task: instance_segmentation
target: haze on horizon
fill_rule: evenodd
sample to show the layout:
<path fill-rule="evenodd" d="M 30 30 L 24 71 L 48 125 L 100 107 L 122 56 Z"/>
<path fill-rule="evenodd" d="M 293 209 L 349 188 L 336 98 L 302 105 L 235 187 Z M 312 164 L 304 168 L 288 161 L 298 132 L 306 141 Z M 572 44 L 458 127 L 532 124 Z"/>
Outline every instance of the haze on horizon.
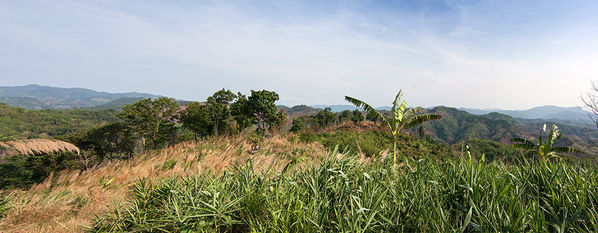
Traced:
<path fill-rule="evenodd" d="M 290 1 L 256 2 L 238 1 L 126 1 L 108 0 L 86 1 L 32 1 L 0 1 L 0 86 L 35 84 L 63 87 L 79 87 L 110 92 L 143 92 L 190 100 L 203 100 L 218 89 L 225 88 L 246 93 L 253 89 L 275 90 L 281 97 L 280 105 L 346 104 L 342 96 L 351 95 L 377 106 L 389 105 L 399 88 L 404 90 L 409 105 L 435 106 L 439 105 L 476 108 L 524 109 L 542 105 L 581 106 L 580 95 L 589 89 L 591 80 L 598 80 L 598 1 Z"/>

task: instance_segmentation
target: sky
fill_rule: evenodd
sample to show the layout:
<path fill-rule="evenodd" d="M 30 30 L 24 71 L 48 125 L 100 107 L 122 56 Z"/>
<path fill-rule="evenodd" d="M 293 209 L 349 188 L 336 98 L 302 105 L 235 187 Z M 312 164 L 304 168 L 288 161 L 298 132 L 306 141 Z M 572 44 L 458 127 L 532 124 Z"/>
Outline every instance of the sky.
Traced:
<path fill-rule="evenodd" d="M 409 106 L 443 106 L 478 108 L 524 109 L 542 105 L 582 106 L 580 96 L 589 90 L 591 82 L 598 79 L 598 1 L 425 1 L 354 1 L 350 0 L 310 1 L 203 1 L 181 0 L 163 1 L 143 0 L 0 1 L 0 86 L 15 86 L 37 84 L 61 87 L 79 87 L 108 92 L 142 92 L 167 96 L 179 99 L 204 101 L 206 97 L 223 88 L 247 94 L 252 90 L 274 90 L 281 96 L 278 104 L 290 105 L 345 104 L 344 96 L 348 95 L 365 101 L 375 106 L 389 106 L 401 88 Z"/>

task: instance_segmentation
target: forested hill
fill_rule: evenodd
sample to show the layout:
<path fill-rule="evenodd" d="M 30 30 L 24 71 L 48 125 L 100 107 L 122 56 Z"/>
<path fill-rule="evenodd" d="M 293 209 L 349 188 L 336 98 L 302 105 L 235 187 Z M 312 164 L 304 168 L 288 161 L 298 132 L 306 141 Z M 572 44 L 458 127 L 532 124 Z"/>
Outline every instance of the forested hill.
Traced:
<path fill-rule="evenodd" d="M 102 92 L 81 88 L 63 88 L 35 85 L 27 85 L 25 86 L 8 87 L 6 86 L 0 87 L 0 101 L 9 105 L 17 107 L 21 107 L 29 109 L 66 109 L 83 108 L 106 104 L 120 98 L 156 98 L 160 96 L 150 94 L 133 92 L 125 93 L 112 93 Z"/>
<path fill-rule="evenodd" d="M 589 117 L 591 113 L 579 107 L 563 107 L 548 105 L 544 106 L 540 106 L 525 110 L 513 110 L 491 109 L 481 109 L 459 108 L 459 110 L 467 111 L 467 112 L 478 115 L 482 115 L 487 114 L 492 112 L 496 112 L 520 119 L 526 121 L 522 119 L 535 119 L 533 120 L 542 119 L 547 119 L 556 120 L 563 123 L 570 124 L 577 124 L 582 123 L 591 125 L 592 122 Z"/>
<path fill-rule="evenodd" d="M 22 108 L 12 107 L 0 102 L 0 137 L 4 138 L 15 139 L 50 137 L 67 134 L 78 130 L 92 128 L 107 122 L 112 122 L 117 120 L 117 112 L 112 110 L 101 110 L 97 111 L 89 110 L 30 110 Z"/>
<path fill-rule="evenodd" d="M 522 136 L 528 138 L 536 138 L 539 134 L 539 130 L 544 123 L 549 127 L 556 122 L 539 120 L 531 122 L 522 122 L 512 117 L 498 113 L 491 113 L 483 115 L 475 115 L 455 108 L 441 107 L 435 107 L 427 112 L 444 115 L 441 120 L 429 122 L 424 124 L 426 134 L 432 135 L 449 143 L 453 143 L 473 138 L 488 139 L 504 143 L 510 143 L 510 138 Z M 562 142 L 569 145 L 576 144 L 583 144 L 585 136 L 590 136 L 594 138 L 598 138 L 598 133 L 594 130 L 584 127 L 556 123 L 565 136 Z"/>

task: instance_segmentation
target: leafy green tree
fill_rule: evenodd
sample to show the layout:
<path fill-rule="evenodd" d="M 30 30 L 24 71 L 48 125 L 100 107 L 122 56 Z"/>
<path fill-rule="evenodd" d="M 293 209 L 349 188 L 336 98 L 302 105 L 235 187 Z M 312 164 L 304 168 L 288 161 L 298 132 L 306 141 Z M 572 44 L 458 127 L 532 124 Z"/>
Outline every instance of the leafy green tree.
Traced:
<path fill-rule="evenodd" d="M 214 125 L 212 121 L 210 111 L 209 113 L 208 107 L 204 106 L 198 102 L 193 102 L 186 105 L 186 110 L 182 111 L 180 115 L 183 127 L 187 128 L 193 132 L 195 140 L 197 140 L 199 136 L 207 136 L 212 132 Z"/>
<path fill-rule="evenodd" d="M 352 112 L 349 110 L 345 110 L 341 112 L 339 116 L 339 123 L 346 121 L 351 119 L 352 115 Z"/>
<path fill-rule="evenodd" d="M 379 114 L 375 111 L 368 111 L 366 114 L 366 120 L 371 121 L 376 123 L 377 122 L 381 119 L 379 119 Z"/>
<path fill-rule="evenodd" d="M 332 112 L 330 107 L 328 107 L 314 115 L 311 116 L 311 117 L 319 127 L 325 127 L 330 125 L 333 124 L 336 118 L 335 114 Z"/>
<path fill-rule="evenodd" d="M 274 103 L 279 99 L 278 95 L 276 92 L 264 90 L 258 91 L 251 90 L 251 96 L 248 97 L 242 112 L 248 118 L 252 119 L 255 124 L 257 125 L 258 129 L 261 133 L 265 133 L 267 129 L 271 126 L 276 124 L 282 121 L 283 114 L 278 113 L 278 109 Z"/>
<path fill-rule="evenodd" d="M 356 109 L 352 113 L 351 120 L 356 123 L 359 122 L 363 121 L 364 120 L 364 116 L 363 116 L 362 112 Z"/>
<path fill-rule="evenodd" d="M 517 143 L 512 146 L 525 150 L 525 154 L 531 155 L 535 155 L 539 157 L 542 161 L 546 161 L 547 158 L 554 157 L 558 157 L 558 153 L 578 153 L 582 154 L 584 152 L 575 148 L 567 147 L 560 147 L 556 145 L 563 135 L 556 125 L 553 125 L 545 141 L 543 141 L 543 135 L 546 131 L 546 124 L 544 124 L 537 139 L 537 144 L 533 143 L 533 142 L 523 138 L 512 138 L 511 141 Z"/>
<path fill-rule="evenodd" d="M 284 126 L 288 121 L 288 115 L 283 111 L 277 111 L 275 119 L 272 124 L 271 126 L 272 130 L 280 130 L 280 128 Z"/>
<path fill-rule="evenodd" d="M 223 90 L 218 91 L 211 96 L 207 98 L 207 105 L 212 118 L 214 134 L 216 138 L 225 124 L 225 120 L 230 117 L 230 113 L 229 106 L 230 104 L 237 96 L 229 90 L 221 89 Z"/>
<path fill-rule="evenodd" d="M 153 148 L 157 148 L 160 143 L 159 139 L 161 129 L 163 132 L 165 128 L 175 127 L 173 123 L 176 119 L 176 113 L 179 108 L 177 103 L 173 98 L 161 97 L 153 101 L 149 98 L 143 99 L 131 104 L 124 106 L 122 111 L 119 113 L 119 117 L 123 119 L 137 134 L 141 136 L 143 144 L 145 147 L 147 138 L 151 140 L 153 144 Z"/>
<path fill-rule="evenodd" d="M 291 128 L 290 130 L 295 133 L 299 132 L 300 131 L 305 128 L 306 125 L 306 121 L 305 117 L 295 117 L 292 122 Z"/>
<path fill-rule="evenodd" d="M 76 145 L 81 149 L 91 151 L 100 157 L 100 162 L 106 156 L 111 157 L 116 154 L 128 156 L 134 154 L 135 144 L 135 138 L 131 129 L 124 122 L 114 122 L 116 123 L 111 123 L 100 126 L 87 131 L 83 133 L 84 138 L 72 143 Z"/>
<path fill-rule="evenodd" d="M 419 114 L 424 109 L 421 107 L 414 107 L 406 110 L 406 102 L 402 99 L 403 93 L 400 89 L 393 102 L 391 112 L 392 116 L 387 117 L 370 105 L 360 100 L 345 95 L 345 100 L 355 105 L 356 107 L 364 109 L 365 111 L 374 112 L 378 115 L 378 118 L 382 120 L 382 122 L 386 124 L 390 130 L 393 137 L 393 163 L 396 168 L 397 163 L 396 161 L 397 149 L 397 138 L 402 128 L 410 128 L 421 124 L 427 121 L 441 119 L 443 115 L 431 114 Z"/>
<path fill-rule="evenodd" d="M 81 155 L 82 164 L 87 168 L 104 160 L 107 156 L 111 158 L 115 155 L 125 155 L 128 157 L 134 154 L 136 139 L 131 128 L 123 122 L 113 122 L 87 130 L 82 130 L 69 134 L 58 137 L 60 139 L 69 142 L 73 144 L 82 150 Z"/>
<path fill-rule="evenodd" d="M 242 129 L 249 127 L 253 123 L 253 119 L 248 109 L 248 100 L 246 96 L 239 92 L 237 95 L 237 99 L 230 106 L 231 113 L 232 117 L 235 121 L 239 131 Z"/>

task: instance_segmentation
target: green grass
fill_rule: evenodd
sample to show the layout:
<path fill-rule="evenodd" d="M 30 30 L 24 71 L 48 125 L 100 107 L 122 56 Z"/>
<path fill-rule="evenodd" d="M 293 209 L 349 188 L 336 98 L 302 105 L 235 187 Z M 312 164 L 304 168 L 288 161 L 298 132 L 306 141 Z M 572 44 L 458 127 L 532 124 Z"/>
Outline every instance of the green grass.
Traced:
<path fill-rule="evenodd" d="M 555 162 L 544 164 L 526 161 L 511 165 L 495 162 L 485 164 L 481 158 L 477 164 L 468 159 L 459 158 L 440 162 L 424 159 L 407 159 L 405 165 L 395 171 L 388 160 L 362 164 L 351 158 L 345 157 L 340 159 L 328 159 L 315 166 L 277 174 L 262 174 L 254 172 L 250 164 L 219 176 L 174 177 L 155 182 L 140 179 L 131 191 L 130 206 L 113 209 L 112 213 L 97 219 L 91 231 L 200 232 L 523 232 L 598 232 L 598 167 L 594 164 L 565 163 Z"/>

